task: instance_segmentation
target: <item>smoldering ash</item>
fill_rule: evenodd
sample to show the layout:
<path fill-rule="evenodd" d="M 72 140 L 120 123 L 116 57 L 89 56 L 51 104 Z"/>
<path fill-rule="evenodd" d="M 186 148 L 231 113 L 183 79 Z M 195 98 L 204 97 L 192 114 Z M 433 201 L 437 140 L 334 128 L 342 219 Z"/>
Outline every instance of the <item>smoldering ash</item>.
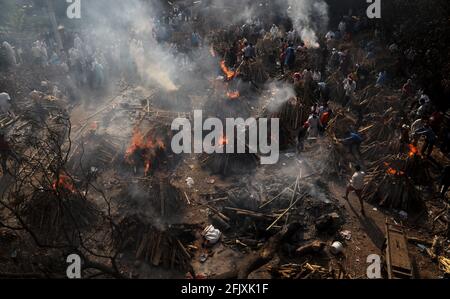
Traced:
<path fill-rule="evenodd" d="M 261 154 L 261 164 L 265 165 L 276 164 L 279 159 L 279 118 L 274 118 L 270 119 L 262 118 L 257 119 L 251 118 L 245 120 L 241 118 L 227 118 L 225 126 L 221 120 L 217 118 L 209 118 L 203 121 L 203 112 L 200 110 L 194 110 L 194 124 L 187 118 L 178 118 L 173 121 L 171 128 L 174 131 L 178 131 L 173 138 L 171 143 L 172 151 L 176 154 L 189 154 L 193 153 L 198 154 L 204 153 L 209 154 L 244 154 L 248 153 L 257 154 Z"/>

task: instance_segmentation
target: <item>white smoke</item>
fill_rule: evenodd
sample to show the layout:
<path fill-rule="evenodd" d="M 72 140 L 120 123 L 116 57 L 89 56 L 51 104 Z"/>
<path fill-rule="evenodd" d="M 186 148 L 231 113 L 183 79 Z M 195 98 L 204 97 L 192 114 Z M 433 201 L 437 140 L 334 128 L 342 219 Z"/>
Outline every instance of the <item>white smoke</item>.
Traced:
<path fill-rule="evenodd" d="M 288 0 L 289 7 L 288 10 L 288 15 L 292 21 L 295 29 L 300 35 L 306 46 L 311 48 L 315 48 L 319 47 L 317 34 L 326 30 L 329 21 L 328 10 L 328 5 L 322 0 Z"/>
<path fill-rule="evenodd" d="M 271 93 L 271 95 L 269 101 L 266 106 L 268 111 L 271 112 L 278 112 L 284 104 L 288 102 L 291 99 L 296 97 L 296 93 L 292 87 L 293 86 L 276 83 L 270 83 L 269 85 L 269 89 Z"/>
<path fill-rule="evenodd" d="M 91 9 L 92 19 L 96 21 L 92 29 L 93 33 L 102 40 L 95 41 L 101 49 L 103 40 L 109 42 L 127 39 L 125 48 L 136 67 L 139 75 L 144 82 L 157 84 L 161 87 L 169 91 L 177 90 L 177 86 L 173 83 L 177 73 L 177 67 L 173 55 L 163 45 L 159 44 L 153 34 L 153 30 L 155 26 L 154 22 L 157 11 L 155 7 L 148 7 L 138 0 L 129 0 L 124 3 L 116 0 L 110 2 L 108 6 L 104 6 L 103 8 Z M 127 28 L 134 37 L 130 39 L 130 33 L 124 32 L 122 28 Z"/>

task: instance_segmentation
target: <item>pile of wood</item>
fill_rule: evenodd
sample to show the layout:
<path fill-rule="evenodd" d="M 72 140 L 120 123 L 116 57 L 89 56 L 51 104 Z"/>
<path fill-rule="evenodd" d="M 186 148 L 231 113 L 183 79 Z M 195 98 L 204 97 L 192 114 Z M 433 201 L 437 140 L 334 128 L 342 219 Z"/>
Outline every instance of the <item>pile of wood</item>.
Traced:
<path fill-rule="evenodd" d="M 408 176 L 405 167 L 405 160 L 397 157 L 389 158 L 383 161 L 377 161 L 378 164 L 374 163 L 372 165 L 373 167 L 366 178 L 366 185 L 363 191 L 363 198 L 369 202 L 374 203 L 387 208 L 408 211 L 414 211 L 419 209 L 422 205 L 422 194 L 416 189 L 414 181 Z"/>
<path fill-rule="evenodd" d="M 37 192 L 33 198 L 22 205 L 21 210 L 26 225 L 31 228 L 41 241 L 49 244 L 63 240 L 68 236 L 76 238 L 77 234 L 74 232 L 92 227 L 100 217 L 97 209 L 94 204 L 82 198 L 76 194 L 70 194 L 67 192 L 61 199 L 61 196 L 57 197 L 53 191 Z"/>
<path fill-rule="evenodd" d="M 163 231 L 149 224 L 142 221 L 136 216 L 132 216 L 123 219 L 119 225 L 119 230 L 116 234 L 115 241 L 115 246 L 122 250 L 127 249 L 133 252 L 137 260 L 142 260 L 149 264 L 157 267 L 160 266 L 167 269 L 176 269 L 186 271 L 191 269 L 190 263 L 191 255 L 177 236 L 177 232 Z"/>
<path fill-rule="evenodd" d="M 382 114 L 391 107 L 395 109 L 393 110 L 399 111 L 401 107 L 400 95 L 396 95 L 392 96 L 394 91 L 386 89 L 382 89 L 378 88 L 373 85 L 369 85 L 369 86 L 362 90 L 358 92 L 355 101 L 355 103 L 364 114 L 369 113 L 377 113 Z"/>
<path fill-rule="evenodd" d="M 149 197 L 153 208 L 158 211 L 161 217 L 171 216 L 177 214 L 185 203 L 187 199 L 180 189 L 175 186 L 168 178 L 161 178 L 158 180 L 154 180 L 152 183 L 152 193 Z"/>
<path fill-rule="evenodd" d="M 396 128 L 400 125 L 396 113 L 391 113 L 387 112 L 381 115 L 379 114 L 373 114 L 365 116 L 366 121 L 367 119 L 368 126 L 360 130 L 365 137 L 365 141 L 370 143 L 375 142 L 389 141 L 398 137 Z"/>
<path fill-rule="evenodd" d="M 285 279 L 346 279 L 351 278 L 345 272 L 339 269 L 337 270 L 330 268 L 325 268 L 321 266 L 312 264 L 306 262 L 302 264 L 287 264 L 276 267 L 269 267 L 269 271 L 271 272 L 274 277 Z"/>
<path fill-rule="evenodd" d="M 377 141 L 372 142 L 368 144 L 361 145 L 361 153 L 364 159 L 364 160 L 373 162 L 384 158 L 392 154 L 400 153 L 401 148 L 401 144 L 399 138 L 395 138 L 393 139 L 381 142 Z"/>
<path fill-rule="evenodd" d="M 334 110 L 334 117 L 330 121 L 327 128 L 327 134 L 332 137 L 336 137 L 341 138 L 347 137 L 348 131 L 353 128 L 356 128 L 357 122 L 358 122 L 357 117 L 341 108 L 340 110 L 339 108 Z"/>
<path fill-rule="evenodd" d="M 265 70 L 264 66 L 261 60 L 257 58 L 257 60 L 253 62 L 249 61 L 245 61 L 238 67 L 237 72 L 241 76 L 247 81 L 250 81 L 256 84 L 262 84 L 266 82 L 269 78 L 268 74 Z"/>
<path fill-rule="evenodd" d="M 249 147 L 246 143 L 245 146 L 245 153 L 238 153 L 238 141 L 237 134 L 235 134 L 234 146 L 235 145 L 233 153 L 227 153 L 227 146 L 230 141 L 225 137 L 224 137 L 222 141 L 223 153 L 202 154 L 201 161 L 202 167 L 208 169 L 213 174 L 223 175 L 226 176 L 234 174 L 238 174 L 247 173 L 254 170 L 259 164 L 259 155 L 252 153 Z"/>
<path fill-rule="evenodd" d="M 92 167 L 99 169 L 109 168 L 116 160 L 119 156 L 120 150 L 122 146 L 112 136 L 106 135 L 98 135 L 92 132 L 77 144 L 75 146 L 69 157 L 69 164 L 71 169 L 74 173 L 78 171 L 90 169 Z"/>
<path fill-rule="evenodd" d="M 347 157 L 348 149 L 343 145 L 334 140 L 329 146 L 329 152 L 324 161 L 323 174 L 330 176 L 336 176 L 336 175 L 340 176 L 350 170 L 349 167 L 349 162 L 350 160 L 345 157 Z"/>

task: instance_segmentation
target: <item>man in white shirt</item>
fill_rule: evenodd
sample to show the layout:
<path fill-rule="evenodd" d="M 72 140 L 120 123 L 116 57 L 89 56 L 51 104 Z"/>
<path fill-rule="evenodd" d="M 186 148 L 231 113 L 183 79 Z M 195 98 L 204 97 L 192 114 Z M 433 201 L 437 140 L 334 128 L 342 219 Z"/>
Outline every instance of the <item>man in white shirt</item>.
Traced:
<path fill-rule="evenodd" d="M 348 201 L 348 197 L 350 193 L 354 191 L 358 198 L 360 202 L 361 206 L 361 212 L 364 217 L 365 215 L 364 204 L 362 196 L 362 194 L 365 184 L 364 180 L 365 181 L 366 174 L 362 171 L 360 166 L 358 165 L 354 167 L 356 171 L 352 177 L 347 188 L 345 197 L 343 198 Z"/>

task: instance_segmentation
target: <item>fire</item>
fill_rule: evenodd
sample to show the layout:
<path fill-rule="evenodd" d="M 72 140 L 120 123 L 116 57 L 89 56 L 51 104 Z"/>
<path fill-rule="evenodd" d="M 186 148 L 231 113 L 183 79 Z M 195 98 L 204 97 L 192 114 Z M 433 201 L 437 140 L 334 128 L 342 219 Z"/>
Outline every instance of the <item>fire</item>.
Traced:
<path fill-rule="evenodd" d="M 236 72 L 229 69 L 226 65 L 225 61 L 223 59 L 220 64 L 222 70 L 226 76 L 226 77 L 228 81 L 233 79 L 237 74 Z"/>
<path fill-rule="evenodd" d="M 76 190 L 74 186 L 70 177 L 64 174 L 60 174 L 58 180 L 55 180 L 55 181 L 52 186 L 53 190 L 56 191 L 61 188 L 62 189 L 75 193 L 76 191 Z"/>
<path fill-rule="evenodd" d="M 389 163 L 384 163 L 387 168 L 388 166 L 387 172 L 386 170 L 387 174 L 394 176 L 403 176 L 405 173 L 402 171 L 396 169 L 390 166 Z"/>
<path fill-rule="evenodd" d="M 408 154 L 410 158 L 412 158 L 418 154 L 419 154 L 419 152 L 418 148 L 413 145 L 414 144 L 409 144 L 409 148 L 410 150 L 409 154 Z"/>
<path fill-rule="evenodd" d="M 240 96 L 240 95 L 239 91 L 231 91 L 227 92 L 227 97 L 232 100 L 238 99 Z"/>
<path fill-rule="evenodd" d="M 165 150 L 165 143 L 161 140 L 157 140 L 155 141 L 148 137 L 144 136 L 139 128 L 135 128 L 132 138 L 131 143 L 125 154 L 125 158 L 127 162 L 131 165 L 136 165 L 137 161 L 135 159 L 136 154 L 140 155 L 144 162 L 145 172 L 145 176 L 149 173 L 152 167 L 152 161 L 155 157 L 158 150 Z"/>

